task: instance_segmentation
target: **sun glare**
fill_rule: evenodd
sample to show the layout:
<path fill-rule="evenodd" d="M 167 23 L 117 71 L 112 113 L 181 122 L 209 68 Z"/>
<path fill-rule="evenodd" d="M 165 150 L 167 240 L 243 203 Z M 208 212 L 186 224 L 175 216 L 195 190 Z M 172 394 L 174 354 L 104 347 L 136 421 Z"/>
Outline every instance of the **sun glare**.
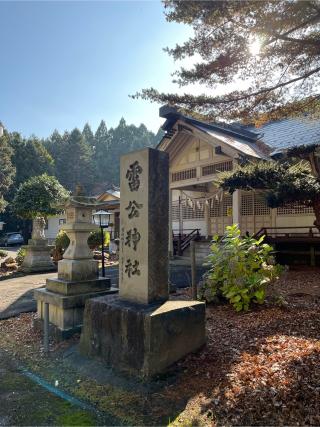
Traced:
<path fill-rule="evenodd" d="M 249 43 L 249 50 L 252 56 L 254 56 L 259 55 L 261 46 L 261 41 L 258 39 L 252 39 Z"/>

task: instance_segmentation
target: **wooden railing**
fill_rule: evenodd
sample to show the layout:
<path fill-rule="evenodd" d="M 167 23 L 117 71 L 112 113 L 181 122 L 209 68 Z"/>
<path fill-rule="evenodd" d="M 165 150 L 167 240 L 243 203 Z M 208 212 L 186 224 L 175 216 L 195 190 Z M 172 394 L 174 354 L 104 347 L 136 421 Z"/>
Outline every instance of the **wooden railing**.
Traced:
<path fill-rule="evenodd" d="M 290 227 L 265 227 L 261 229 L 253 236 L 258 239 L 263 235 L 270 239 L 289 239 L 287 240 L 294 239 L 307 239 L 320 238 L 320 233 L 317 227 L 313 226 L 304 226 L 300 227 L 296 226 Z"/>
<path fill-rule="evenodd" d="M 173 243 L 174 255 L 177 255 L 182 256 L 185 249 L 189 247 L 190 243 L 192 240 L 196 240 L 200 238 L 200 229 L 196 228 L 198 229 L 186 229 L 183 231 L 190 231 L 189 233 L 185 234 L 179 233 L 175 234 L 174 230 L 173 233 Z"/>

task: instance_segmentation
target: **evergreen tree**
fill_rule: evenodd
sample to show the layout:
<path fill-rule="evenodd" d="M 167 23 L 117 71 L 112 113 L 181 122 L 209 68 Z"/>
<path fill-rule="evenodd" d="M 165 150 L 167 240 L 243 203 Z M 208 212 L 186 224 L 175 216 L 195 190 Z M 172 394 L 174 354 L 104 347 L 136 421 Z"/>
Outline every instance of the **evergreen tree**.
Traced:
<path fill-rule="evenodd" d="M 176 60 L 195 58 L 195 64 L 190 68 L 182 67 L 174 73 L 174 82 L 183 87 L 193 84 L 203 84 L 203 94 L 162 93 L 153 88 L 143 90 L 138 96 L 155 102 L 175 104 L 188 114 L 201 114 L 212 120 L 221 117 L 228 119 L 241 119 L 261 121 L 262 113 L 264 121 L 306 111 L 319 112 L 320 54 L 320 34 L 319 30 L 320 16 L 319 2 L 315 0 L 306 1 L 296 0 L 275 0 L 254 1 L 250 0 L 206 1 L 191 0 L 187 1 L 175 0 L 164 0 L 166 20 L 193 26 L 194 34 L 186 41 L 166 51 Z M 216 95 L 219 85 L 224 85 L 224 94 Z"/>
<path fill-rule="evenodd" d="M 109 155 L 109 151 L 110 139 L 106 124 L 102 119 L 99 125 L 95 134 L 95 147 L 93 156 L 94 162 L 96 180 L 99 182 L 106 182 L 108 173 Z"/>
<path fill-rule="evenodd" d="M 111 128 L 109 132 L 110 136 L 110 148 L 108 152 L 108 160 L 109 168 L 108 172 L 110 181 L 119 184 L 120 158 L 123 153 L 133 151 L 133 125 L 131 128 L 127 126 L 124 118 L 121 118 L 119 124 L 115 129 Z"/>
<path fill-rule="evenodd" d="M 95 136 L 96 141 L 101 143 L 105 143 L 108 139 L 108 132 L 106 124 L 104 120 L 101 120 L 101 121 L 96 131 Z"/>
<path fill-rule="evenodd" d="M 291 149 L 285 159 L 277 161 L 272 160 L 253 163 L 249 163 L 230 172 L 226 172 L 219 174 L 217 180 L 221 188 L 228 191 L 232 194 L 236 189 L 252 190 L 253 189 L 266 190 L 264 192 L 268 206 L 272 208 L 285 205 L 286 203 L 297 202 L 313 208 L 316 219 L 314 224 L 320 231 L 320 188 L 319 161 L 315 168 L 310 161 L 313 156 L 316 157 L 319 152 L 319 147 L 314 146 L 304 151 L 305 155 L 307 150 L 311 156 L 306 156 L 304 160 L 300 160 L 302 156 L 298 156 L 295 149 Z M 303 153 L 298 148 L 297 152 Z"/>
<path fill-rule="evenodd" d="M 6 206 L 6 202 L 4 198 L 10 187 L 13 183 L 15 172 L 15 168 L 12 163 L 11 158 L 13 153 L 9 142 L 9 136 L 6 130 L 1 138 L 0 136 L 0 212 L 2 212 Z"/>
<path fill-rule="evenodd" d="M 70 134 L 65 133 L 62 139 L 61 157 L 57 163 L 57 177 L 63 186 L 71 191 L 75 190 L 77 184 L 81 184 L 85 188 L 87 192 L 91 191 L 94 181 L 94 177 L 93 156 L 92 147 L 85 143 L 82 134 L 78 129 L 74 129 Z"/>
<path fill-rule="evenodd" d="M 90 126 L 88 123 L 86 123 L 83 129 L 82 134 L 83 137 L 85 142 L 90 146 L 93 147 L 95 146 L 95 138 Z"/>
<path fill-rule="evenodd" d="M 28 139 L 22 138 L 20 134 L 15 132 L 15 133 L 10 134 L 10 144 L 13 151 L 12 162 L 16 169 L 16 174 L 14 182 L 14 189 L 16 190 L 20 184 L 34 176 L 40 175 L 47 172 L 51 174 L 54 170 L 54 160 L 45 147 L 41 140 L 40 140 L 34 136 Z"/>
<path fill-rule="evenodd" d="M 147 147 L 155 147 L 163 135 L 163 131 L 159 131 L 156 136 L 153 132 L 148 130 L 144 124 L 142 124 L 138 127 L 134 125 L 127 125 L 125 119 L 121 118 L 117 127 L 111 129 L 107 132 L 103 124 L 100 125 L 96 134 L 96 144 L 95 159 L 97 170 L 97 178 L 99 182 L 119 184 L 120 159 L 121 155 L 129 152 Z"/>

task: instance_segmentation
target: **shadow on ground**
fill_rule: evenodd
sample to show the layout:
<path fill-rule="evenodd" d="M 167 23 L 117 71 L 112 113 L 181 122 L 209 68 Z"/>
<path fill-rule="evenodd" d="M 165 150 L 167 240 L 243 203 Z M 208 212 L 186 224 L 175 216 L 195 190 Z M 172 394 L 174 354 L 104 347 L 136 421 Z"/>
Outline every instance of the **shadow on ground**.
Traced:
<path fill-rule="evenodd" d="M 31 312 L 35 312 L 37 309 L 37 305 L 33 295 L 35 289 L 30 289 L 18 298 L 11 304 L 3 310 L 0 310 L 0 321 L 8 318 L 17 316 L 22 313 Z"/>

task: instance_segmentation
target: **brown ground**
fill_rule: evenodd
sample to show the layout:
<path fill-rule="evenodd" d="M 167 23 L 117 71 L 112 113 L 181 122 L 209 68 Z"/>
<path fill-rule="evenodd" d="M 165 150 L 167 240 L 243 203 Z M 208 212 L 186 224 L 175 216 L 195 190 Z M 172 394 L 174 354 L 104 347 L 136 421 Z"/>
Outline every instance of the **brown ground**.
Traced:
<path fill-rule="evenodd" d="M 277 288 L 285 298 L 287 304 L 280 306 L 265 304 L 248 313 L 236 314 L 230 306 L 208 306 L 207 311 L 207 345 L 198 353 L 187 357 L 173 368 L 165 380 L 160 380 L 151 392 L 138 389 L 129 391 L 106 383 L 101 380 L 81 376 L 66 367 L 60 356 L 61 348 L 69 345 L 56 346 L 53 355 L 49 360 L 43 357 L 40 344 L 40 337 L 34 334 L 31 328 L 32 313 L 0 322 L 0 349 L 4 348 L 50 380 L 58 376 L 62 387 L 75 395 L 92 403 L 100 410 L 105 411 L 129 424 L 164 425 L 214 425 L 320 425 L 320 284 L 320 269 L 311 269 L 303 271 L 291 271 L 282 278 Z M 59 371 L 54 367 L 58 360 Z"/>

